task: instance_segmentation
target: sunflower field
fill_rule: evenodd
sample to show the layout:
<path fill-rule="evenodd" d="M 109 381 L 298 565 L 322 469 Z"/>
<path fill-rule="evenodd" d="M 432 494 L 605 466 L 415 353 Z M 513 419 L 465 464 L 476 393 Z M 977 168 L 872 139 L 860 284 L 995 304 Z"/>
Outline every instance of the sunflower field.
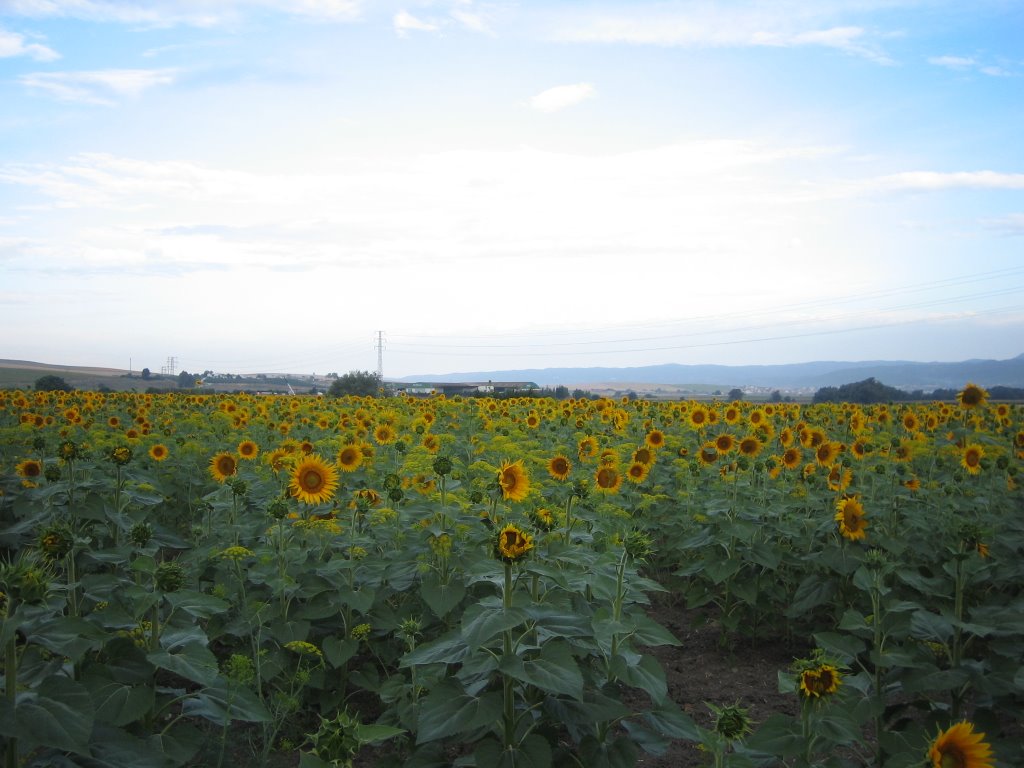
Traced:
<path fill-rule="evenodd" d="M 708 765 L 977 768 L 1024 766 L 1021 723 L 1024 718 L 1024 406 L 989 402 L 983 388 L 967 384 L 957 402 L 879 406 L 475 398 L 388 399 L 0 391 L 0 639 L 4 684 L 0 720 L 4 766 L 406 766 L 626 768 L 680 740 L 699 744 Z M 795 649 L 793 665 L 778 671 L 777 685 L 797 702 L 793 710 L 753 722 L 742 702 L 706 702 L 715 717 L 701 726 L 669 694 L 664 670 L 650 650 L 681 643 L 653 617 L 657 600 L 677 600 L 716 623 L 724 646 L 783 640 Z"/>

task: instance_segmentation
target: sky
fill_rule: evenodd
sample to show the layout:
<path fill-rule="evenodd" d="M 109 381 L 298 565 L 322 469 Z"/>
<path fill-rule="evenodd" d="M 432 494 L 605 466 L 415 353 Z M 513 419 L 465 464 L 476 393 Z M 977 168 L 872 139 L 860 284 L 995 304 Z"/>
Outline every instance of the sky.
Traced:
<path fill-rule="evenodd" d="M 555 367 L 784 363 L 812 361 L 1008 359 L 1024 352 L 1024 6 L 1020 0 L 606 0 L 146 0 L 0 0 L 0 299 L 0 357 L 72 365 L 178 371 L 327 373 L 377 369 L 379 341 L 385 377 Z"/>

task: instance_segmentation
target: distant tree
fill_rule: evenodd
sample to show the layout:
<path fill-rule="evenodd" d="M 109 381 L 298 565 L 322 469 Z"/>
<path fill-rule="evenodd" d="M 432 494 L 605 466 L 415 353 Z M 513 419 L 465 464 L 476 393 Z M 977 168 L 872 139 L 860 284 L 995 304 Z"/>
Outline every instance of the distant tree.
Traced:
<path fill-rule="evenodd" d="M 38 391 L 59 391 L 70 392 L 74 388 L 66 382 L 61 376 L 52 375 L 45 375 L 36 380 L 34 388 Z"/>
<path fill-rule="evenodd" d="M 148 380 L 151 376 L 151 372 L 148 367 L 144 367 L 141 372 L 141 378 L 144 380 Z"/>
<path fill-rule="evenodd" d="M 182 389 L 189 389 L 194 387 L 195 383 L 195 376 L 183 370 L 178 374 L 177 381 L 178 387 Z"/>
<path fill-rule="evenodd" d="M 769 397 L 769 402 L 774 403 L 779 403 L 783 401 L 783 398 L 779 390 L 773 390 Z"/>
<path fill-rule="evenodd" d="M 567 399 L 570 395 L 569 388 L 563 385 L 559 385 L 554 388 L 553 397 L 556 399 L 560 400 Z"/>
<path fill-rule="evenodd" d="M 813 403 L 830 402 L 845 402 L 861 404 L 879 403 L 907 399 L 907 394 L 900 390 L 877 381 L 873 376 L 862 381 L 842 385 L 838 387 L 823 387 L 816 392 L 813 398 Z"/>
<path fill-rule="evenodd" d="M 727 397 L 730 400 L 744 400 L 744 391 L 740 388 L 734 388 L 729 390 Z"/>
<path fill-rule="evenodd" d="M 380 392 L 382 385 L 381 379 L 377 374 L 366 371 L 352 371 L 332 381 L 327 393 L 331 397 L 340 397 L 348 395 L 367 396 L 377 396 Z"/>

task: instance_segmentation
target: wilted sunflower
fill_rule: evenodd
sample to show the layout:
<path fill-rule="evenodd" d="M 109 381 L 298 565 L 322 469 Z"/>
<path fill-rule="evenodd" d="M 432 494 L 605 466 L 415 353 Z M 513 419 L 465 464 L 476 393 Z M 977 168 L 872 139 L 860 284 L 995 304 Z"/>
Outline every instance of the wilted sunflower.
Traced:
<path fill-rule="evenodd" d="M 960 462 L 962 467 L 969 473 L 973 475 L 978 475 L 981 471 L 981 460 L 985 455 L 983 447 L 977 443 L 967 444 L 963 450 Z"/>
<path fill-rule="evenodd" d="M 498 481 L 504 500 L 521 501 L 528 495 L 530 484 L 522 459 L 512 462 L 503 462 L 498 473 Z"/>
<path fill-rule="evenodd" d="M 552 478 L 560 481 L 568 479 L 571 470 L 571 464 L 567 457 L 561 455 L 557 455 L 549 460 L 547 467 L 548 472 Z"/>
<path fill-rule="evenodd" d="M 595 475 L 595 480 L 596 490 L 601 493 L 611 494 L 619 491 L 622 483 L 622 478 L 614 466 L 606 465 L 598 468 Z"/>
<path fill-rule="evenodd" d="M 290 493 L 299 500 L 307 504 L 319 504 L 330 500 L 338 486 L 338 475 L 335 469 L 318 456 L 314 454 L 302 458 L 296 465 L 292 471 L 289 486 Z"/>
<path fill-rule="evenodd" d="M 929 746 L 927 757 L 930 762 L 929 768 L 993 768 L 993 757 L 991 746 L 984 741 L 985 733 L 975 733 L 973 724 L 964 720 L 939 733 Z"/>
<path fill-rule="evenodd" d="M 215 480 L 222 483 L 229 477 L 234 476 L 237 470 L 237 461 L 232 453 L 222 452 L 215 455 L 211 460 L 209 466 L 209 471 Z"/>
<path fill-rule="evenodd" d="M 830 664 L 822 664 L 816 667 L 803 670 L 800 674 L 799 688 L 802 693 L 809 698 L 818 698 L 836 693 L 842 681 L 842 675 L 836 667 Z"/>
<path fill-rule="evenodd" d="M 237 451 L 240 458 L 247 460 L 252 460 L 256 458 L 259 452 L 259 447 L 253 440 L 242 440 L 237 447 Z"/>
<path fill-rule="evenodd" d="M 506 562 L 515 562 L 527 554 L 533 547 L 533 537 L 511 523 L 504 526 L 498 534 L 495 542 L 494 551 L 497 558 Z"/>
<path fill-rule="evenodd" d="M 971 409 L 985 405 L 988 397 L 988 392 L 983 388 L 972 383 L 968 383 L 962 391 L 958 393 L 957 398 L 962 408 Z"/>
<path fill-rule="evenodd" d="M 868 526 L 868 522 L 864 519 L 865 512 L 858 496 L 843 497 L 837 504 L 837 512 L 834 519 L 839 523 L 839 530 L 842 536 L 852 541 L 864 539 L 866 534 L 865 530 Z"/>
<path fill-rule="evenodd" d="M 345 472 L 351 472 L 356 470 L 361 464 L 363 460 L 363 453 L 358 445 L 345 445 L 339 452 L 337 456 L 337 463 L 340 469 Z"/>
<path fill-rule="evenodd" d="M 155 461 L 160 462 L 166 460 L 169 455 L 169 451 L 167 447 L 161 443 L 157 443 L 150 447 L 147 454 Z"/>

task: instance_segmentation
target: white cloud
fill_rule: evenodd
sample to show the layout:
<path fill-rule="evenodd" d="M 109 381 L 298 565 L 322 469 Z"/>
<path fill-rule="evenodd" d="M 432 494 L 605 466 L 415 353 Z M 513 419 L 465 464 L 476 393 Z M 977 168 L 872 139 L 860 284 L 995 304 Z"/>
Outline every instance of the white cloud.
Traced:
<path fill-rule="evenodd" d="M 146 90 L 155 86 L 171 84 L 175 77 L 175 69 L 111 69 L 91 71 L 35 73 L 23 75 L 18 79 L 23 85 L 64 101 L 103 105 L 112 105 L 117 97 L 138 97 Z"/>
<path fill-rule="evenodd" d="M 989 189 L 1024 190 L 1024 173 L 1005 173 L 986 170 L 967 172 L 941 172 L 917 171 L 898 173 L 882 177 L 878 180 L 881 187 L 895 189 L 920 190 L 924 191 L 954 189 Z"/>
<path fill-rule="evenodd" d="M 146 3 L 129 0 L 6 0 L 5 9 L 7 14 L 34 17 L 66 17 L 92 21 L 114 22 L 159 27 L 182 25 L 209 27 L 236 21 L 246 11 L 267 10 L 295 16 L 334 21 L 349 21 L 359 16 L 362 0 L 150 0 Z"/>
<path fill-rule="evenodd" d="M 646 45 L 697 47 L 792 47 L 817 46 L 831 48 L 869 59 L 881 64 L 894 63 L 880 47 L 869 39 L 871 35 L 862 26 L 836 23 L 831 18 L 839 13 L 827 5 L 781 3 L 770 5 L 754 2 L 725 3 L 693 2 L 682 8 L 677 4 L 638 4 L 619 12 L 581 12 L 551 25 L 550 36 L 556 40 L 575 42 L 616 42 Z"/>
<path fill-rule="evenodd" d="M 928 63 L 958 72 L 965 72 L 976 71 L 991 77 L 1006 77 L 1011 76 L 1012 72 L 1000 66 L 983 64 L 972 57 L 946 55 L 927 58 Z"/>
<path fill-rule="evenodd" d="M 38 61 L 50 61 L 60 58 L 60 54 L 45 45 L 34 43 L 26 43 L 25 37 L 20 34 L 0 29 L 0 59 L 21 56 L 27 56 Z"/>
<path fill-rule="evenodd" d="M 554 112 L 580 103 L 595 96 L 596 90 L 593 84 L 584 82 L 575 84 L 552 87 L 534 96 L 529 100 L 529 104 L 533 109 L 544 112 Z"/>
<path fill-rule="evenodd" d="M 464 27 L 472 31 L 487 34 L 494 34 L 483 15 L 479 13 L 474 13 L 456 8 L 450 11 L 450 16 Z"/>
<path fill-rule="evenodd" d="M 397 35 L 401 37 L 406 37 L 410 31 L 436 31 L 440 28 L 436 23 L 425 21 L 416 17 L 404 10 L 401 10 L 393 16 L 393 26 Z"/>

